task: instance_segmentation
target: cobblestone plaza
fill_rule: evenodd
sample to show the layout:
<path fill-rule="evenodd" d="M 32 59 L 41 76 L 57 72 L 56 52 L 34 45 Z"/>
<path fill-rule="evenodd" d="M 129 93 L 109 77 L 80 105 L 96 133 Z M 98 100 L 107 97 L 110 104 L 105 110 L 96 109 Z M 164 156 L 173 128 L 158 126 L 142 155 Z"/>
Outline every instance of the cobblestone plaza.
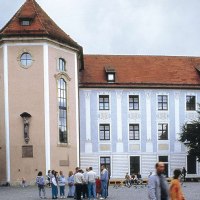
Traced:
<path fill-rule="evenodd" d="M 38 195 L 38 191 L 37 187 L 28 187 L 24 188 L 20 187 L 0 187 L 0 200 L 19 200 L 35 200 L 39 199 Z M 147 193 L 147 187 L 140 188 L 140 187 L 136 188 L 132 187 L 131 188 L 123 187 L 115 188 L 111 185 L 109 188 L 109 195 L 108 200 L 136 200 L 148 200 Z M 184 188 L 183 186 L 183 191 L 185 195 L 186 200 L 200 200 L 200 190 L 199 192 L 200 183 L 185 183 Z M 51 190 L 50 188 L 46 188 L 46 192 L 48 200 L 49 199 L 51 199 Z"/>

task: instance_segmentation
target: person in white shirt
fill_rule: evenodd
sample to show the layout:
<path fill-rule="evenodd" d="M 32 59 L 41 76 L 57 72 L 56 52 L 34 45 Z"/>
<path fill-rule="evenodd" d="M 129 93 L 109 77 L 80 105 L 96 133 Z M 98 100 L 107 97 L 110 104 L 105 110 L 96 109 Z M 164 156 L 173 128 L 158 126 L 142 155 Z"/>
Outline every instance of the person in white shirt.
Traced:
<path fill-rule="evenodd" d="M 88 194 L 89 200 L 91 200 L 93 194 L 93 198 L 96 199 L 96 180 L 97 176 L 95 172 L 94 172 L 92 167 L 89 167 L 89 172 L 87 173 L 88 189 Z"/>
<path fill-rule="evenodd" d="M 80 168 L 78 171 L 74 176 L 74 182 L 76 189 L 76 198 L 77 200 L 81 200 L 81 196 L 82 188 L 84 181 L 84 177 L 82 173 L 82 171 Z"/>

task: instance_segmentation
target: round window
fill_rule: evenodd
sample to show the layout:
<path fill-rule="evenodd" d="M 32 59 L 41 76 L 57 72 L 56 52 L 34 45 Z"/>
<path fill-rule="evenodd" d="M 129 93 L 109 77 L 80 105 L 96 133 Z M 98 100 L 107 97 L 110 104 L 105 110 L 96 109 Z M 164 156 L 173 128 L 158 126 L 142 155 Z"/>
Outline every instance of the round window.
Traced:
<path fill-rule="evenodd" d="M 27 68 L 31 66 L 32 62 L 32 56 L 30 55 L 31 54 L 26 52 L 22 54 L 20 58 L 21 65 L 25 68 Z"/>

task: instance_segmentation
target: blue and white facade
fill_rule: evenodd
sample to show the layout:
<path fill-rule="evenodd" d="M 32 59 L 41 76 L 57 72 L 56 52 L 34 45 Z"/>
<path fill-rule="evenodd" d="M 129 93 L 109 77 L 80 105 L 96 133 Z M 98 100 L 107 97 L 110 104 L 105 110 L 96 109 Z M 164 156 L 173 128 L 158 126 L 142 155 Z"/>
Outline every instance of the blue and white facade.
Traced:
<path fill-rule="evenodd" d="M 154 171 L 155 162 L 164 161 L 166 165 L 166 174 L 172 177 L 174 168 L 179 168 L 186 167 L 190 176 L 194 177 L 200 175 L 200 165 L 192 158 L 187 158 L 187 150 L 184 145 L 178 141 L 181 130 L 181 126 L 186 122 L 188 123 L 197 118 L 196 110 L 198 105 L 197 104 L 200 100 L 200 91 L 189 89 L 147 89 L 105 88 L 81 88 L 80 89 L 80 160 L 82 169 L 92 165 L 96 172 L 100 173 L 100 165 L 105 164 L 109 169 L 112 178 L 123 178 L 128 171 L 129 174 L 140 172 L 143 177 L 148 177 L 149 173 Z M 193 165 L 189 164 L 188 162 L 193 162 Z"/>

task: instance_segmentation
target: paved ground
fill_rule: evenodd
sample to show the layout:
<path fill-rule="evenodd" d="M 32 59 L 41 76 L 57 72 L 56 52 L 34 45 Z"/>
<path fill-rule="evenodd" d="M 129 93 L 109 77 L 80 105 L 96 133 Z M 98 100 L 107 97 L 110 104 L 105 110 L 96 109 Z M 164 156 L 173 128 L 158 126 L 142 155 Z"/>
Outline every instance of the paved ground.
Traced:
<path fill-rule="evenodd" d="M 0 200 L 28 200 L 35 200 L 39 199 L 38 196 L 38 192 L 37 187 L 30 187 L 30 186 L 25 188 L 17 187 L 0 187 Z M 122 187 L 116 189 L 111 186 L 109 188 L 109 196 L 108 200 L 148 200 L 147 195 L 147 188 L 136 188 L 138 189 L 131 187 L 132 188 Z M 184 188 L 183 186 L 183 191 L 187 200 L 200 200 L 200 183 L 186 183 Z M 50 199 L 51 195 L 51 190 L 48 188 L 46 188 L 47 197 Z"/>

